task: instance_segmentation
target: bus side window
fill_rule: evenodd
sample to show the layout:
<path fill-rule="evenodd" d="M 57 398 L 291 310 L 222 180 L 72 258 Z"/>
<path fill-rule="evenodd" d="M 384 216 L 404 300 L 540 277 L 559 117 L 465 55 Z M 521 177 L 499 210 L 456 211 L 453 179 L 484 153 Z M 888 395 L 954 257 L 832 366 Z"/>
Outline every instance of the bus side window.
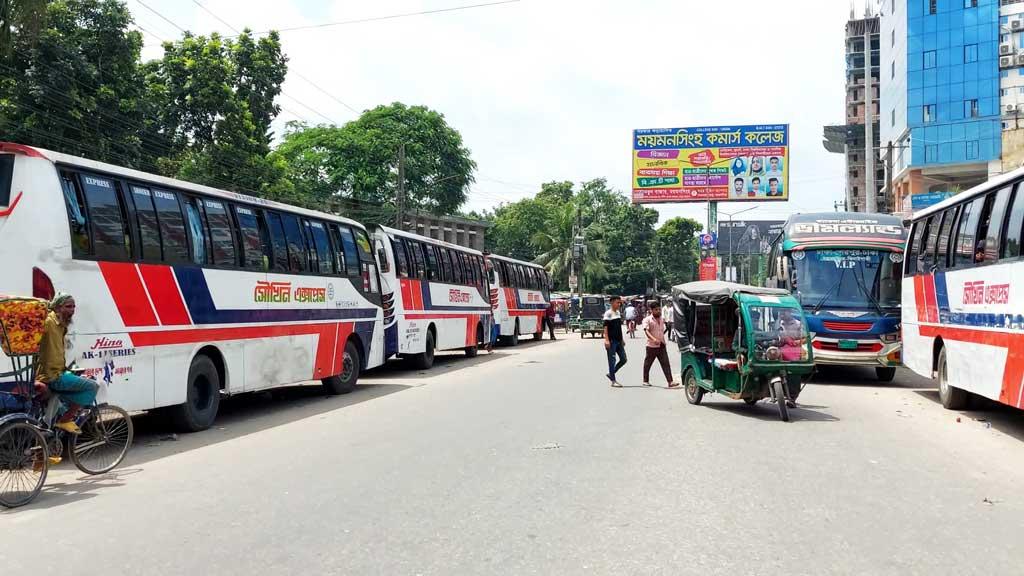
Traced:
<path fill-rule="evenodd" d="M 159 223 L 151 192 L 148 188 L 130 185 L 131 195 L 135 205 L 135 215 L 140 238 L 141 259 L 158 262 L 162 260 L 162 248 Z"/>
<path fill-rule="evenodd" d="M 1002 258 L 1015 258 L 1021 256 L 1021 241 L 1022 227 L 1024 227 L 1024 192 L 1018 184 L 1012 203 L 1012 207 L 1006 220 L 1005 231 L 1005 240 L 1002 253 Z"/>
<path fill-rule="evenodd" d="M 366 231 L 361 228 L 353 227 L 354 235 L 358 251 L 358 256 L 361 263 L 361 271 L 366 272 L 369 278 L 369 293 L 378 294 L 380 290 L 378 281 L 377 263 L 373 255 L 372 246 L 367 235 Z"/>
<path fill-rule="evenodd" d="M 190 254 L 186 234 L 186 226 L 178 196 L 174 192 L 156 189 L 151 189 L 152 195 L 157 215 L 163 252 L 163 263 L 172 264 L 185 263 L 190 261 Z"/>
<path fill-rule="evenodd" d="M 996 193 L 988 193 L 984 198 L 981 211 L 979 215 L 974 253 L 974 263 L 983 263 L 987 261 L 986 255 L 988 251 L 987 240 L 989 227 L 996 197 Z"/>
<path fill-rule="evenodd" d="M 219 266 L 238 266 L 238 251 L 236 247 L 232 224 L 224 203 L 220 201 L 210 200 L 203 201 L 209 227 L 211 244 L 211 253 L 213 264 Z"/>
<path fill-rule="evenodd" d="M 405 250 L 405 246 L 400 238 L 392 240 L 392 249 L 395 261 L 396 274 L 401 278 L 409 278 L 409 267 Z"/>
<path fill-rule="evenodd" d="M 419 279 L 427 279 L 426 260 L 423 250 L 423 244 L 408 239 L 407 244 L 410 249 L 415 267 L 415 277 Z"/>
<path fill-rule="evenodd" d="M 452 251 L 453 260 L 454 280 L 457 284 L 465 285 L 470 283 L 467 277 L 467 272 L 464 260 L 465 254 L 460 251 Z"/>
<path fill-rule="evenodd" d="M 88 256 L 91 246 L 88 230 L 88 223 L 84 208 L 84 198 L 77 184 L 73 173 L 65 172 L 60 175 L 71 234 L 71 242 L 74 258 Z"/>
<path fill-rule="evenodd" d="M 930 273 L 934 270 L 935 262 L 935 251 L 938 238 L 939 226 L 941 214 L 937 213 L 929 217 L 926 222 L 924 228 L 924 244 L 921 248 L 919 260 L 919 268 L 924 273 Z"/>
<path fill-rule="evenodd" d="M 328 237 L 327 231 L 323 223 L 314 221 L 309 223 L 311 232 L 312 239 L 315 245 L 317 268 L 320 274 L 334 274 L 333 258 L 331 252 L 331 246 Z"/>
<path fill-rule="evenodd" d="M 288 270 L 294 273 L 305 272 L 308 268 L 308 263 L 309 259 L 304 235 L 302 227 L 297 216 L 285 213 L 281 215 L 281 220 L 288 247 Z"/>
<path fill-rule="evenodd" d="M 267 262 L 265 256 L 259 223 L 255 213 L 247 207 L 235 206 L 234 210 L 239 229 L 242 248 L 242 264 L 244 268 L 255 270 L 266 270 Z"/>
<path fill-rule="evenodd" d="M 421 244 L 421 247 L 424 252 L 426 266 L 427 280 L 433 281 L 437 281 L 440 275 L 439 273 L 440 267 L 438 263 L 436 254 L 432 245 L 428 244 Z"/>
<path fill-rule="evenodd" d="M 985 237 L 985 248 L 984 257 L 986 262 L 994 262 L 999 259 L 1003 242 L 1005 237 L 1005 224 L 1004 217 L 1011 201 L 1012 187 L 1006 187 L 995 193 Z"/>
<path fill-rule="evenodd" d="M 978 198 L 963 206 L 958 227 L 956 249 L 955 268 L 967 267 L 974 263 L 976 235 L 983 205 L 986 198 Z"/>
<path fill-rule="evenodd" d="M 98 260 L 129 260 L 130 252 L 127 236 L 128 230 L 123 219 L 124 210 L 114 182 L 108 179 L 86 174 L 80 174 L 86 202 L 88 215 L 92 225 L 92 236 L 94 255 Z"/>
<path fill-rule="evenodd" d="M 439 247 L 438 252 L 440 257 L 443 277 L 444 282 L 449 283 L 454 283 L 454 267 L 452 261 L 452 252 L 447 248 Z"/>
<path fill-rule="evenodd" d="M 289 269 L 289 262 L 287 244 L 287 240 L 279 213 L 267 211 L 265 216 L 269 229 L 272 245 L 273 261 L 272 270 L 280 272 L 287 272 Z"/>
<path fill-rule="evenodd" d="M 935 264 L 939 270 L 944 270 L 948 267 L 949 257 L 949 248 L 951 244 L 950 240 L 957 214 L 957 207 L 949 208 L 944 211 L 938 239 L 935 260 Z"/>
<path fill-rule="evenodd" d="M 360 277 L 360 273 L 359 258 L 354 237 L 350 228 L 344 225 L 339 225 L 340 237 L 346 266 L 345 273 L 348 277 L 356 278 Z"/>
<path fill-rule="evenodd" d="M 208 263 L 208 238 L 201 205 L 195 198 L 189 197 L 183 197 L 183 200 L 188 226 L 189 237 L 191 242 L 191 262 L 198 265 L 204 265 Z"/>

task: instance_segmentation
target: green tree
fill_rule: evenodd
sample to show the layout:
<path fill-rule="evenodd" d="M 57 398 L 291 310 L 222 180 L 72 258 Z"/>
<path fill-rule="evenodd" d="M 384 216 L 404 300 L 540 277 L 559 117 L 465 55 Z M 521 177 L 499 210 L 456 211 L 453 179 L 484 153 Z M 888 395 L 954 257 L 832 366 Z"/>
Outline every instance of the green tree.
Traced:
<path fill-rule="evenodd" d="M 181 41 L 164 43 L 164 55 L 161 60 L 145 67 L 147 90 L 152 100 L 157 103 L 152 124 L 155 130 L 146 135 L 164 152 L 159 159 L 163 172 L 197 182 L 278 199 L 308 204 L 286 180 L 286 163 L 270 157 L 271 123 L 281 109 L 273 102 L 279 94 L 287 71 L 287 59 L 282 52 L 278 35 L 274 33 L 255 41 L 248 28 L 234 40 L 221 38 L 218 34 L 197 37 L 187 32 Z"/>
<path fill-rule="evenodd" d="M 0 61 L 0 126 L 5 138 L 134 167 L 144 167 L 148 153 L 143 147 L 145 95 L 143 79 L 138 64 L 142 42 L 141 33 L 127 29 L 133 19 L 124 4 L 113 0 L 64 0 L 47 3 L 41 17 L 38 4 L 29 1 L 8 4 L 3 27 L 7 36 L 7 58 Z"/>
<path fill-rule="evenodd" d="M 557 205 L 540 202 L 545 207 L 548 217 L 544 226 L 532 235 L 531 242 L 533 247 L 542 253 L 533 260 L 544 266 L 558 288 L 567 289 L 571 266 L 577 219 L 577 206 L 573 202 Z M 580 274 L 585 290 L 596 286 L 607 273 L 605 265 L 607 250 L 604 244 L 598 240 L 592 238 L 584 240 L 585 254 L 583 261 L 583 268 Z"/>
<path fill-rule="evenodd" d="M 493 225 L 486 233 L 487 249 L 495 253 L 519 259 L 532 260 L 539 252 L 533 241 L 534 235 L 547 227 L 551 215 L 551 207 L 546 203 L 530 198 L 513 203 L 501 205 L 495 209 Z"/>
<path fill-rule="evenodd" d="M 408 106 L 398 102 L 366 111 L 356 120 L 339 127 L 292 125 L 275 153 L 293 167 L 289 175 L 299 189 L 312 190 L 316 197 L 337 197 L 375 204 L 396 204 L 399 151 L 404 145 L 405 207 L 441 214 L 453 214 L 464 203 L 476 166 L 458 131 L 448 125 L 443 115 L 423 106 Z"/>
<path fill-rule="evenodd" d="M 665 221 L 657 231 L 656 248 L 658 253 L 657 266 L 657 273 L 661 284 L 666 287 L 675 285 L 696 279 L 699 262 L 699 250 L 696 236 L 703 226 L 697 221 L 687 218 L 678 217 Z"/>

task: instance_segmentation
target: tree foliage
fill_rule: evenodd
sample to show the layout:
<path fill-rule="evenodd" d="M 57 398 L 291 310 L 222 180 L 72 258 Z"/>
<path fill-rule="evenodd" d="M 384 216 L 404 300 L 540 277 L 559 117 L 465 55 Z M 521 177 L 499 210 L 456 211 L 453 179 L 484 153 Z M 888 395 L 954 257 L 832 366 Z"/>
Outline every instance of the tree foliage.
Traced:
<path fill-rule="evenodd" d="M 146 155 L 141 134 L 144 130 L 143 114 L 146 96 L 139 61 L 142 39 L 139 32 L 127 30 L 132 18 L 124 5 L 113 0 L 65 0 L 47 3 L 43 9 L 33 2 L 14 2 L 9 8 L 3 27 L 10 32 L 4 58 L 0 59 L 0 125 L 4 138 L 135 167 L 143 165 Z"/>
<path fill-rule="evenodd" d="M 408 106 L 398 102 L 366 111 L 356 120 L 341 126 L 308 126 L 294 122 L 276 152 L 291 168 L 289 176 L 299 188 L 309 191 L 313 197 L 322 200 L 342 198 L 365 203 L 394 206 L 397 196 L 400 149 L 404 146 L 405 208 L 424 210 L 440 214 L 452 214 L 464 203 L 476 166 L 458 131 L 448 125 L 443 115 L 424 106 Z"/>
<path fill-rule="evenodd" d="M 626 196 L 609 186 L 605 179 L 599 178 L 579 184 L 578 190 L 571 182 L 551 182 L 543 184 L 535 197 L 500 206 L 492 214 L 493 224 L 487 234 L 488 248 L 494 252 L 535 261 L 545 266 L 559 288 L 567 289 L 574 234 L 583 235 L 586 254 L 583 263 L 582 277 L 584 290 L 624 294 L 641 294 L 653 287 L 656 277 L 660 288 L 691 279 L 689 275 L 696 267 L 696 233 L 700 225 L 689 219 L 672 219 L 656 230 L 658 213 L 651 209 L 631 204 Z"/>

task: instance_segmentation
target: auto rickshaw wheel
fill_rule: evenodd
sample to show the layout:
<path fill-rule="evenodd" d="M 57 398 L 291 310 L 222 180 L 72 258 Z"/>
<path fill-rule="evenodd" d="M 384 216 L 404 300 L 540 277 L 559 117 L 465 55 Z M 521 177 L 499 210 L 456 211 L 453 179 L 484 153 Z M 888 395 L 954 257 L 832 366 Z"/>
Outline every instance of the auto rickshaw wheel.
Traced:
<path fill-rule="evenodd" d="M 773 390 L 780 415 L 780 419 L 785 422 L 789 422 L 790 420 L 788 410 L 787 399 L 785 393 L 785 388 L 786 384 L 784 380 L 780 378 L 776 378 L 772 383 Z"/>
<path fill-rule="evenodd" d="M 683 379 L 683 383 L 686 396 L 688 402 L 693 405 L 698 405 L 701 403 L 705 390 L 699 385 L 695 374 L 692 368 L 686 370 Z"/>

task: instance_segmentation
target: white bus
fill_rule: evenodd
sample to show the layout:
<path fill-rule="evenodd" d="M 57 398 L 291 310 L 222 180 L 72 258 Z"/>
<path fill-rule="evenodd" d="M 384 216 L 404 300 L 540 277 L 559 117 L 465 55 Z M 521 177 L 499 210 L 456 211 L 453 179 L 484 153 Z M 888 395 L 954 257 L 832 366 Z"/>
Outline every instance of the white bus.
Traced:
<path fill-rule="evenodd" d="M 320 379 L 331 394 L 351 391 L 361 371 L 384 363 L 380 282 L 367 231 L 355 221 L 19 144 L 0 144 L 0 293 L 48 298 L 56 291 L 71 293 L 79 307 L 69 332 L 73 357 L 87 375 L 103 383 L 101 395 L 130 411 L 167 408 L 177 427 L 190 432 L 207 428 L 214 421 L 222 394 L 231 394 Z"/>
<path fill-rule="evenodd" d="M 549 300 L 550 279 L 544 268 L 539 265 L 492 254 L 488 256 L 492 270 L 491 279 L 491 302 L 494 309 L 495 321 L 499 327 L 498 336 L 510 345 L 517 345 L 520 335 L 533 334 L 535 340 L 540 340 L 543 332 L 543 319 Z"/>
<path fill-rule="evenodd" d="M 384 315 L 385 355 L 409 358 L 417 368 L 426 369 L 433 365 L 435 350 L 464 350 L 468 356 L 475 356 L 479 348 L 489 342 L 493 321 L 483 255 L 478 251 L 422 236 L 378 225 L 372 231 L 381 269 Z"/>
<path fill-rule="evenodd" d="M 920 375 L 937 378 L 942 405 L 950 409 L 964 408 L 972 394 L 1024 409 L 1024 257 L 1021 240 L 1024 221 L 1024 172 L 1022 168 L 994 179 L 915 214 L 905 256 L 902 301 L 903 362 Z"/>

